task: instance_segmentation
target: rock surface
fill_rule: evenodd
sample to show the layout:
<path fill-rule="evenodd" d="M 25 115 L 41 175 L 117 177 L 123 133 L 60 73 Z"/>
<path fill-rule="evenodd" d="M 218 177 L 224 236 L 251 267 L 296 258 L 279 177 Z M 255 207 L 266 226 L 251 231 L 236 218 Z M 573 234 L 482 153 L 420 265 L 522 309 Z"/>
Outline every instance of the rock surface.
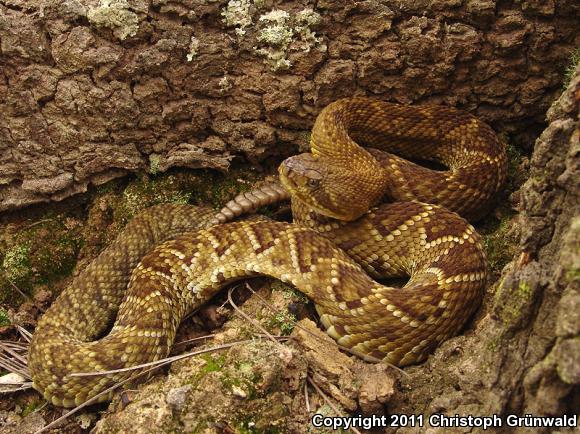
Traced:
<path fill-rule="evenodd" d="M 578 45 L 578 4 L 574 0 L 505 2 L 489 0 L 464 0 L 424 2 L 367 0 L 354 2 L 298 0 L 283 2 L 268 0 L 206 1 L 188 0 L 0 0 L 0 211 L 67 197 L 133 171 L 163 172 L 174 166 L 227 170 L 234 156 L 257 164 L 271 154 L 284 156 L 308 145 L 308 131 L 320 109 L 339 97 L 364 94 L 402 103 L 440 103 L 458 106 L 477 114 L 523 147 L 529 148 L 542 127 L 544 113 L 560 88 L 562 73 L 572 48 Z"/>

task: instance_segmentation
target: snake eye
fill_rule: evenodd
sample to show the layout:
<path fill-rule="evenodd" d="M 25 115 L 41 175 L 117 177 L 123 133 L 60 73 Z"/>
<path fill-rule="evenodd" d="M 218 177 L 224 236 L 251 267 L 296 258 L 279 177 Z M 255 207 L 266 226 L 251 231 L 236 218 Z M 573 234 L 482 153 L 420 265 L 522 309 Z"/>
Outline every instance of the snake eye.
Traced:
<path fill-rule="evenodd" d="M 307 181 L 307 186 L 310 188 L 317 188 L 320 184 L 320 180 L 318 179 L 309 178 Z"/>

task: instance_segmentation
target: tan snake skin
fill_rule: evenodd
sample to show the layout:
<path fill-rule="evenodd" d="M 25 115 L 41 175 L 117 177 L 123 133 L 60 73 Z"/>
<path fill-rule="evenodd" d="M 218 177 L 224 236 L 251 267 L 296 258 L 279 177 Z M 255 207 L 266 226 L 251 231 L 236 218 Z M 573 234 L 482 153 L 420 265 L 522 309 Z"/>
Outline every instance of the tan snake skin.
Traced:
<path fill-rule="evenodd" d="M 457 332 L 477 307 L 484 287 L 488 268 L 479 236 L 472 226 L 456 214 L 434 205 L 419 202 L 398 202 L 366 210 L 362 218 L 347 223 L 329 217 L 339 215 L 351 221 L 360 210 L 347 211 L 340 199 L 353 194 L 329 186 L 326 182 L 340 179 L 339 171 L 350 181 L 352 169 L 345 174 L 346 159 L 333 170 L 318 164 L 335 152 L 325 147 L 317 132 L 321 129 L 330 134 L 329 142 L 340 148 L 346 138 L 336 133 L 341 116 L 350 116 L 349 123 L 366 126 L 379 115 L 367 113 L 362 102 L 359 107 L 346 105 L 351 114 L 329 114 L 326 108 L 318 119 L 313 133 L 315 159 L 311 155 L 293 157 L 281 167 L 281 179 L 293 196 L 293 210 L 300 225 L 279 222 L 235 222 L 200 230 L 214 215 L 209 209 L 174 205 L 155 206 L 130 222 L 120 236 L 63 292 L 39 322 L 28 357 L 35 388 L 54 404 L 68 407 L 81 403 L 129 375 L 128 372 L 99 377 L 72 377 L 70 373 L 122 368 L 166 357 L 181 319 L 229 282 L 255 274 L 268 275 L 292 284 L 314 301 L 327 333 L 355 352 L 381 358 L 401 366 L 421 361 L 442 341 Z M 470 163 L 471 167 L 495 167 L 495 175 L 481 174 L 485 185 L 447 174 L 448 195 L 459 190 L 478 196 L 480 206 L 485 206 L 505 175 L 505 156 L 484 135 L 462 158 L 460 144 L 455 144 L 455 153 L 447 155 L 442 145 L 423 139 L 423 129 L 413 129 L 418 145 L 428 147 L 451 168 L 457 161 L 471 162 L 475 154 L 487 164 Z M 397 117 L 406 114 L 425 128 L 438 129 L 432 126 L 437 117 L 437 109 L 429 109 L 430 121 L 420 121 L 424 109 L 398 107 Z M 442 118 L 452 124 L 453 113 L 457 113 L 455 130 L 474 130 L 473 119 L 444 108 Z M 388 182 L 357 183 L 357 197 L 373 206 L 371 187 L 388 187 Z M 403 289 L 379 285 L 371 277 L 411 276 Z M 364 175 L 371 153 L 345 147 Z M 469 216 L 482 212 L 472 203 L 460 205 Z M 456 142 L 464 144 L 459 133 L 448 133 Z M 101 338 L 117 314 L 113 330 Z M 377 108 L 366 99 L 366 108 L 372 112 Z M 365 140 L 378 135 L 367 130 Z M 341 162 L 340 152 L 332 157 Z"/>
<path fill-rule="evenodd" d="M 415 200 L 441 205 L 469 219 L 477 219 L 485 211 L 504 181 L 506 174 L 506 158 L 505 149 L 489 126 L 468 113 L 441 106 L 426 106 L 410 107 L 362 98 L 342 99 L 329 105 L 319 114 L 312 131 L 311 142 L 312 154 L 304 154 L 289 158 L 282 164 L 282 171 L 300 169 L 304 177 L 323 182 L 323 188 L 289 184 L 284 176 L 280 179 L 286 189 L 313 208 L 328 216 L 344 220 L 355 220 L 386 196 L 393 201 Z M 404 158 L 417 158 L 440 163 L 448 167 L 446 171 L 435 171 L 410 162 Z M 390 152 L 363 149 L 359 144 L 383 150 Z"/>
<path fill-rule="evenodd" d="M 382 199 L 390 202 L 415 200 L 443 206 L 474 222 L 485 215 L 506 178 L 507 160 L 504 147 L 490 127 L 469 113 L 443 106 L 407 106 L 363 98 L 341 99 L 329 105 L 319 115 L 312 130 L 311 145 L 313 152 L 288 158 L 280 168 L 286 192 L 274 183 L 241 194 L 227 204 L 215 217 L 214 222 L 224 223 L 238 216 L 252 212 L 258 208 L 289 197 L 288 192 L 325 215 L 347 221 L 357 218 Z M 447 170 L 435 171 L 414 163 L 405 158 L 436 162 L 446 166 Z M 284 173 L 288 171 L 301 172 L 304 185 L 289 185 Z M 324 180 L 322 188 L 306 186 L 308 177 L 311 181 Z M 365 151 L 359 144 L 369 147 Z"/>

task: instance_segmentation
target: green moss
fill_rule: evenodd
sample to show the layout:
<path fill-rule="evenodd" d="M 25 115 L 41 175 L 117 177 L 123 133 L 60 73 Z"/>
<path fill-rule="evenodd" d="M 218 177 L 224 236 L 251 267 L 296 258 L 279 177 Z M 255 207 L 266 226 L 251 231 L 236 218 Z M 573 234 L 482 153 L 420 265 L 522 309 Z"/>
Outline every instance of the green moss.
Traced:
<path fill-rule="evenodd" d="M 68 228 L 65 223 L 67 220 L 65 215 L 61 214 L 55 215 L 48 213 L 43 218 L 18 230 L 5 241 L 4 246 L 0 248 L 1 267 L 0 278 L 0 301 L 8 301 L 13 304 L 21 298 L 19 292 L 14 290 L 14 286 L 24 293 L 30 294 L 35 285 L 49 285 L 69 275 L 75 266 L 77 255 L 83 242 L 79 227 Z"/>
<path fill-rule="evenodd" d="M 113 181 L 97 188 L 96 193 L 99 196 L 114 194 L 110 201 L 113 211 L 113 222 L 119 230 L 134 216 L 142 210 L 151 206 L 164 203 L 176 203 L 181 204 L 192 203 L 219 209 L 240 192 L 249 190 L 259 178 L 257 172 L 252 169 L 241 169 L 233 168 L 227 175 L 214 171 L 185 171 L 175 170 L 157 175 L 142 174 L 128 181 Z M 152 154 L 150 158 L 150 173 L 156 172 L 157 158 Z M 115 236 L 118 230 L 111 230 L 111 236 Z"/>
<path fill-rule="evenodd" d="M 156 175 L 159 171 L 160 157 L 158 154 L 153 153 L 149 155 L 149 160 L 150 164 L 149 171 L 152 175 Z"/>
<path fill-rule="evenodd" d="M 521 312 L 523 307 L 529 304 L 532 294 L 530 285 L 526 282 L 520 282 L 513 293 L 509 303 L 504 306 L 501 317 L 504 323 L 508 324 L 512 324 L 519 320 L 521 316 Z"/>
<path fill-rule="evenodd" d="M 192 194 L 185 190 L 183 181 L 172 175 L 166 175 L 152 178 L 144 175 L 132 182 L 124 189 L 119 200 L 114 206 L 114 221 L 125 223 L 129 220 L 141 210 L 150 206 L 163 203 L 179 203 L 184 204 L 188 202 Z"/>
<path fill-rule="evenodd" d="M 572 78 L 575 73 L 577 67 L 580 62 L 580 47 L 576 47 L 570 54 L 570 59 L 569 63 L 564 72 L 563 87 L 564 91 L 568 86 Z"/>
<path fill-rule="evenodd" d="M 580 280 L 580 268 L 572 268 L 568 270 L 567 270 L 565 274 L 565 278 L 568 283 L 575 282 L 579 282 Z"/>
<path fill-rule="evenodd" d="M 30 262 L 30 246 L 27 241 L 22 241 L 24 242 L 15 245 L 7 249 L 4 254 L 4 258 L 2 262 L 2 265 L 6 278 L 18 283 L 29 278 L 31 273 Z"/>
<path fill-rule="evenodd" d="M 291 333 L 297 321 L 296 317 L 292 313 L 282 311 L 276 313 L 271 317 L 267 323 L 268 328 L 278 328 L 283 335 L 287 335 Z"/>
<path fill-rule="evenodd" d="M 152 176 L 144 175 L 130 182 L 122 191 L 121 196 L 114 206 L 114 221 L 125 223 L 141 210 L 150 206 L 163 203 L 193 203 L 207 206 L 208 205 L 218 209 L 240 192 L 249 190 L 258 177 L 255 171 L 249 170 L 238 170 L 234 169 L 227 175 L 211 171 L 193 173 L 187 172 L 165 173 L 158 176 Z"/>
<path fill-rule="evenodd" d="M 92 248 L 97 251 L 112 240 L 129 220 L 142 209 L 160 203 L 192 203 L 219 208 L 241 191 L 249 190 L 258 178 L 258 174 L 252 169 L 233 169 L 226 175 L 213 171 L 172 171 L 157 176 L 143 175 L 138 177 L 113 180 L 96 188 L 92 193 L 92 204 L 104 203 L 111 214 L 103 213 L 104 224 L 109 225 L 106 233 L 101 236 L 90 233 L 91 228 L 83 225 L 84 205 L 67 207 L 68 211 L 59 211 L 60 207 L 48 206 L 46 211 L 31 220 L 21 219 L 4 227 L 0 237 L 0 301 L 15 307 L 23 300 L 21 292 L 30 296 L 37 285 L 48 285 L 49 289 L 60 288 L 56 283 L 71 273 L 76 264 L 78 254 L 87 236 L 89 255 Z M 155 171 L 156 164 L 155 156 L 151 160 L 151 170 Z"/>
<path fill-rule="evenodd" d="M 503 189 L 497 200 L 497 207 L 494 213 L 502 217 L 496 218 L 492 215 L 488 216 L 483 221 L 476 225 L 478 232 L 483 236 L 483 242 L 493 279 L 497 279 L 504 266 L 514 258 L 518 251 L 518 241 L 517 220 L 510 204 L 509 195 L 518 190 L 527 178 L 527 174 L 522 163 L 524 156 L 518 148 L 511 144 L 507 137 L 500 138 L 506 145 L 506 150 L 508 161 L 507 166 L 507 178 Z"/>
<path fill-rule="evenodd" d="M 309 302 L 308 297 L 293 287 L 286 284 L 278 280 L 274 280 L 270 285 L 272 292 L 281 292 L 285 299 L 290 299 L 295 302 L 305 304 Z"/>
<path fill-rule="evenodd" d="M 514 214 L 508 214 L 499 221 L 489 221 L 481 230 L 483 237 L 483 243 L 491 272 L 497 277 L 505 265 L 513 259 L 518 250 L 517 238 L 511 232 L 513 222 L 512 218 Z"/>
<path fill-rule="evenodd" d="M 66 228 L 62 227 L 60 232 L 54 235 L 52 245 L 45 245 L 36 251 L 33 263 L 36 263 L 39 271 L 36 283 L 48 284 L 65 276 L 70 275 L 76 263 L 77 255 L 83 243 L 80 232 L 75 230 L 69 232 Z"/>
<path fill-rule="evenodd" d="M 504 190 L 509 194 L 519 189 L 527 178 L 528 174 L 522 167 L 523 156 L 521 151 L 507 140 L 505 140 L 506 144 L 506 152 L 508 160 L 507 177 Z"/>
<path fill-rule="evenodd" d="M 499 346 L 501 339 L 497 336 L 487 341 L 489 342 L 487 344 L 487 349 L 491 352 L 495 352 Z"/>
<path fill-rule="evenodd" d="M 226 360 L 220 373 L 218 379 L 225 391 L 232 394 L 236 389 L 243 391 L 247 400 L 252 400 L 263 397 L 258 391 L 259 385 L 263 380 L 260 370 L 260 364 L 263 363 L 262 358 L 264 353 L 261 342 L 257 341 L 247 345 L 246 348 L 249 352 L 248 357 L 242 357 L 242 359 L 234 358 L 230 355 Z"/>
<path fill-rule="evenodd" d="M 233 169 L 227 176 L 214 172 L 208 172 L 203 175 L 195 186 L 192 192 L 192 198 L 195 203 L 212 205 L 216 210 L 222 207 L 239 193 L 250 190 L 252 186 L 259 178 L 258 174 L 252 170 L 245 170 Z"/>
<path fill-rule="evenodd" d="M 35 402 L 37 401 L 34 401 L 29 403 L 22 409 L 21 416 L 25 417 L 37 410 L 41 405 L 41 401 Z"/>
<path fill-rule="evenodd" d="M 478 225 L 478 230 L 483 236 L 483 242 L 491 271 L 497 278 L 505 265 L 512 260 L 517 251 L 518 240 L 513 227 L 516 223 L 514 219 L 514 213 L 510 206 L 509 195 L 518 190 L 525 181 L 527 177 L 527 173 L 524 169 L 523 163 L 524 156 L 520 150 L 510 142 L 509 137 L 504 136 L 500 138 L 506 145 L 507 163 L 507 178 L 502 193 L 498 199 L 497 213 L 502 216 L 499 220 L 490 216 L 486 218 L 482 224 Z"/>
<path fill-rule="evenodd" d="M 1 308 L 0 309 L 0 327 L 8 326 L 12 323 L 11 322 L 8 316 L 8 312 L 5 309 Z"/>
<path fill-rule="evenodd" d="M 200 434 L 204 433 L 211 432 L 209 428 L 210 426 L 210 422 L 213 425 L 214 421 L 209 419 L 205 419 L 203 420 L 199 420 L 192 423 L 196 423 L 191 428 L 191 433 L 194 434 Z M 183 430 L 179 431 L 177 432 L 183 432 Z"/>
<path fill-rule="evenodd" d="M 198 386 L 201 380 L 208 374 L 212 372 L 220 372 L 225 364 L 225 354 L 216 355 L 218 354 L 204 354 L 199 357 L 205 361 L 205 363 L 189 380 L 192 385 Z"/>
<path fill-rule="evenodd" d="M 200 372 L 204 375 L 210 372 L 215 372 L 220 371 L 223 367 L 225 363 L 226 358 L 224 354 L 218 356 L 214 356 L 208 354 L 200 356 L 206 361 L 206 363 Z"/>
<path fill-rule="evenodd" d="M 502 281 L 496 295 L 496 300 L 495 304 L 497 309 L 500 320 L 507 326 L 513 326 L 519 323 L 522 319 L 522 312 L 530 303 L 533 296 L 532 286 L 527 281 L 522 281 L 512 288 L 505 288 Z M 509 294 L 505 293 L 509 290 Z"/>
<path fill-rule="evenodd" d="M 96 187 L 95 192 L 96 196 L 102 196 L 106 194 L 116 194 L 123 190 L 127 184 L 127 178 L 116 178 Z"/>
<path fill-rule="evenodd" d="M 220 382 L 225 389 L 232 392 L 236 388 L 241 389 L 246 395 L 246 399 L 251 400 L 257 398 L 257 393 L 255 385 L 261 378 L 256 372 L 255 374 L 253 365 L 249 363 L 233 363 L 233 366 L 231 365 L 225 370 L 220 378 Z"/>

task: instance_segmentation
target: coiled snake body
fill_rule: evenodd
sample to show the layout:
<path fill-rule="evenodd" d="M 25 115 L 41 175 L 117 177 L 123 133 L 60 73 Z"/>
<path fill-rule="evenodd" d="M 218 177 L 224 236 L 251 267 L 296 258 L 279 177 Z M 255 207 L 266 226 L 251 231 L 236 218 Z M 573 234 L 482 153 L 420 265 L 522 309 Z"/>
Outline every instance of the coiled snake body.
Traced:
<path fill-rule="evenodd" d="M 82 403 L 116 382 L 130 377 L 128 372 L 96 377 L 73 377 L 70 373 L 117 369 L 156 360 L 167 355 L 182 317 L 209 299 L 228 282 L 260 273 L 291 283 L 315 302 L 323 326 L 333 338 L 356 353 L 370 355 L 402 366 L 424 360 L 438 343 L 457 332 L 477 307 L 485 284 L 487 266 L 479 236 L 472 226 L 455 213 L 434 205 L 409 200 L 372 208 L 385 193 L 390 200 L 429 199 L 470 216 L 479 215 L 500 186 L 505 175 L 505 154 L 490 128 L 469 115 L 451 109 L 398 106 L 359 98 L 338 101 L 321 112 L 313 129 L 312 152 L 288 159 L 280 168 L 281 181 L 292 196 L 296 224 L 268 221 L 247 221 L 211 226 L 212 210 L 182 205 L 161 205 L 148 209 L 129 223 L 116 241 L 74 280 L 39 321 L 29 352 L 29 365 L 35 388 L 54 404 L 69 407 Z M 392 154 L 363 150 L 354 141 L 371 145 L 388 144 L 388 150 L 401 152 L 404 156 L 438 160 L 450 169 L 442 172 L 429 171 Z M 370 277 L 411 276 L 404 288 L 393 288 L 379 284 Z M 116 321 L 108 335 L 101 336 L 116 316 Z"/>

